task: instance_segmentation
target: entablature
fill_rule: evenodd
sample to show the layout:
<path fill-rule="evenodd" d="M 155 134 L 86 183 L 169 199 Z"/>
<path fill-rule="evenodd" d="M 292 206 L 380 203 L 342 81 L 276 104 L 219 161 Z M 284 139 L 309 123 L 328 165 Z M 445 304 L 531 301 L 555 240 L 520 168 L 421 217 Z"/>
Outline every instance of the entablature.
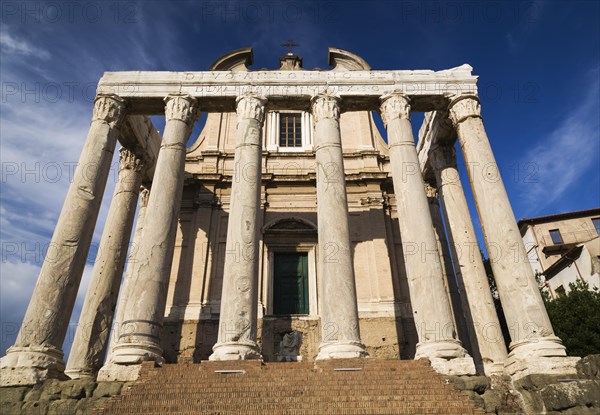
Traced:
<path fill-rule="evenodd" d="M 380 96 L 397 91 L 410 97 L 412 111 L 431 111 L 445 109 L 450 99 L 462 94 L 477 94 L 477 76 L 472 75 L 472 67 L 466 64 L 455 68 L 440 71 L 424 70 L 403 70 L 381 71 L 364 70 L 342 71 L 213 71 L 191 72 L 143 71 L 105 72 L 98 85 L 97 94 L 115 94 L 127 100 L 129 113 L 138 114 L 164 114 L 164 98 L 171 94 L 188 94 L 198 100 L 199 110 L 207 112 L 230 112 L 235 110 L 235 99 L 244 93 L 253 92 L 268 99 L 267 108 L 271 110 L 309 110 L 311 97 L 326 91 L 342 97 L 341 111 L 378 111 Z"/>

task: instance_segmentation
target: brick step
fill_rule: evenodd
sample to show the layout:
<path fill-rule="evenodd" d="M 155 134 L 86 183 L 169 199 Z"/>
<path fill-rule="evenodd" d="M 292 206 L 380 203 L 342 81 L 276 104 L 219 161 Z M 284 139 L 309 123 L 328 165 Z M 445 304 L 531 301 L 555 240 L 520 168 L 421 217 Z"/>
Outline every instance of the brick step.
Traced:
<path fill-rule="evenodd" d="M 400 386 L 404 385 L 416 387 L 423 386 L 436 386 L 444 383 L 444 380 L 434 379 L 427 379 L 423 380 L 419 379 L 412 380 L 398 379 L 390 377 L 373 379 L 368 377 L 358 378 L 358 374 L 335 377 L 318 376 L 298 379 L 290 378 L 267 378 L 232 375 L 217 375 L 216 377 L 179 379 L 175 380 L 166 378 L 160 379 L 165 382 L 165 386 L 170 388 L 183 387 L 187 385 L 194 386 L 200 381 L 206 382 L 210 380 L 213 384 L 222 385 L 242 385 L 250 383 L 254 383 L 264 385 L 272 383 L 283 384 L 287 386 L 299 385 L 304 383 L 317 381 L 321 383 L 346 384 L 369 384 L 376 383 L 382 385 L 389 385 Z M 146 383 L 145 384 L 150 385 L 153 383 Z"/>
<path fill-rule="evenodd" d="M 104 408 L 97 410 L 95 414 L 165 414 L 180 415 L 213 414 L 283 415 L 310 414 L 328 415 L 437 414 L 484 414 L 470 398 L 445 382 L 445 378 L 433 371 L 426 361 L 388 361 L 369 359 L 353 359 L 323 362 L 265 363 L 255 361 L 203 362 L 196 364 L 181 364 L 158 367 L 144 366 L 139 380 L 133 384 L 120 396 L 109 399 Z M 244 373 L 216 374 L 215 370 L 244 370 Z M 336 371 L 335 368 L 362 368 L 355 371 Z"/>
<path fill-rule="evenodd" d="M 152 411 L 161 411 L 165 414 L 169 414 L 173 412 L 198 411 L 219 411 L 217 410 L 229 411 L 246 409 L 251 410 L 270 410 L 281 406 L 274 403 L 231 403 L 199 404 L 201 403 L 178 404 L 161 404 L 137 405 L 130 407 L 139 413 L 152 413 Z M 380 407 L 397 407 L 419 409 L 438 408 L 440 403 L 434 402 L 413 403 L 411 402 L 399 402 L 395 405 L 386 402 L 383 406 L 381 402 L 331 402 L 326 404 L 300 401 L 302 402 L 294 402 L 294 409 L 303 409 L 308 410 L 322 408 L 353 409 Z M 444 407 L 448 409 L 457 409 L 471 411 L 475 409 L 474 405 L 469 405 L 464 403 L 452 402 L 444 402 Z"/>
<path fill-rule="evenodd" d="M 333 391 L 329 394 L 294 393 L 284 392 L 279 393 L 243 394 L 232 392 L 215 393 L 197 394 L 196 395 L 176 394 L 178 395 L 138 392 L 134 395 L 127 396 L 127 400 L 132 401 L 139 401 L 155 399 L 160 399 L 161 401 L 200 400 L 206 401 L 213 400 L 221 401 L 226 398 L 234 398 L 238 401 L 256 401 L 260 402 L 286 400 L 304 399 L 314 401 L 326 398 L 334 398 L 347 401 L 358 401 L 384 399 L 388 399 L 391 401 L 423 401 L 435 399 L 443 397 L 449 400 L 455 400 L 462 401 L 462 395 L 458 393 L 421 394 L 399 395 L 390 390 L 389 393 L 381 393 L 381 391 L 372 391 L 378 393 L 356 395 L 344 394 L 341 389 L 338 394 Z"/>
<path fill-rule="evenodd" d="M 228 373 L 215 373 L 201 376 L 195 375 L 183 375 L 175 377 L 163 376 L 155 377 L 154 379 L 182 384 L 206 380 L 210 380 L 219 381 L 225 383 L 234 382 L 257 381 L 262 381 L 266 382 L 273 381 L 290 381 L 294 382 L 305 381 L 311 381 L 317 379 L 327 380 L 362 379 L 369 382 L 375 381 L 396 380 L 400 380 L 409 383 L 409 382 L 427 384 L 433 384 L 437 382 L 443 381 L 443 379 L 429 377 L 429 373 L 417 377 L 391 373 L 384 376 L 373 376 L 367 373 L 361 372 L 356 372 L 352 373 L 346 372 L 337 373 L 307 374 L 300 376 L 288 376 L 284 375 L 272 376 L 268 374 Z"/>
<path fill-rule="evenodd" d="M 453 408 L 444 409 L 436 408 L 424 408 L 417 411 L 412 408 L 400 408 L 375 407 L 371 408 L 346 409 L 342 410 L 334 408 L 319 408 L 318 412 L 309 411 L 302 409 L 289 409 L 285 408 L 252 410 L 245 408 L 243 410 L 243 414 L 248 415 L 340 415 L 423 415 L 485 415 L 484 411 L 479 409 L 458 411 Z M 204 411 L 201 415 L 240 415 L 240 410 L 226 410 L 221 409 L 213 411 Z M 105 412 L 98 412 L 103 414 L 112 415 L 132 414 L 141 412 L 124 411 L 119 409 L 110 409 Z M 192 411 L 181 411 L 177 412 L 169 412 L 169 415 L 198 415 L 198 412 Z M 158 410 L 151 412 L 145 412 L 144 415 L 164 415 L 164 411 Z"/>
<path fill-rule="evenodd" d="M 378 391 L 392 393 L 401 393 L 419 395 L 437 396 L 450 394 L 455 392 L 442 389 L 438 390 L 414 388 L 398 388 L 391 386 L 383 387 L 372 385 L 334 385 L 320 384 L 317 386 L 312 386 L 289 388 L 284 389 L 286 392 L 278 392 L 286 395 L 303 393 L 307 394 L 322 395 L 325 388 L 330 394 L 336 393 L 343 394 L 349 392 L 360 392 L 365 394 Z M 274 388 L 272 384 L 260 386 L 250 385 L 238 388 L 206 386 L 200 392 L 198 388 L 176 389 L 162 389 L 158 387 L 148 388 L 139 388 L 138 393 L 162 395 L 171 394 L 180 394 L 201 393 L 206 394 L 210 393 L 214 394 L 225 393 L 248 394 L 253 395 L 261 394 L 265 391 Z M 278 384 L 277 388 L 281 387 Z"/>
<path fill-rule="evenodd" d="M 171 395 L 208 394 L 212 394 L 219 396 L 222 394 L 234 394 L 237 396 L 244 396 L 248 395 L 255 396 L 293 396 L 301 394 L 319 396 L 330 394 L 343 395 L 349 392 L 360 392 L 364 394 L 370 394 L 373 392 L 379 392 L 383 394 L 404 394 L 421 395 L 434 397 L 443 396 L 450 396 L 456 392 L 445 390 L 434 391 L 417 389 L 379 388 L 371 385 L 360 387 L 347 387 L 339 386 L 326 388 L 324 384 L 322 388 L 313 387 L 290 389 L 286 391 L 268 393 L 264 391 L 274 386 L 266 384 L 264 388 L 256 387 L 250 387 L 241 389 L 204 387 L 200 392 L 197 388 L 178 391 L 176 390 L 167 390 L 161 391 L 160 388 L 152 389 L 139 389 L 136 393 L 150 396 L 155 395 L 160 396 Z"/>

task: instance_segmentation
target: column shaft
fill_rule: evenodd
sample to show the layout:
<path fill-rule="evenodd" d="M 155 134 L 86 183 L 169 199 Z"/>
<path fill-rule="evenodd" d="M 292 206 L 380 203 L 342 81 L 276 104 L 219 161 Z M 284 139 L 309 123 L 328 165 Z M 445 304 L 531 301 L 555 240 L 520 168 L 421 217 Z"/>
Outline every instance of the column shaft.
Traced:
<path fill-rule="evenodd" d="M 314 132 L 317 174 L 317 207 L 319 251 L 318 256 L 318 272 L 320 283 L 319 297 L 322 331 L 322 341 L 317 359 L 348 358 L 363 357 L 368 356 L 360 337 L 357 302 L 351 246 L 349 232 L 347 196 L 339 122 L 340 110 L 338 97 L 321 93 L 312 99 L 312 112 L 314 119 Z"/>
<path fill-rule="evenodd" d="M 142 176 L 142 162 L 132 151 L 122 148 L 120 152 L 120 167 L 118 181 L 110 207 L 102 236 L 98 253 L 69 357 L 66 373 L 72 379 L 93 375 L 101 368 L 105 357 L 116 304 L 131 234 Z"/>
<path fill-rule="evenodd" d="M 209 360 L 241 360 L 262 358 L 256 341 L 257 335 L 258 279 L 258 228 L 260 209 L 262 133 L 265 99 L 247 93 L 237 99 L 237 120 L 235 162 L 232 187 L 232 194 L 229 215 L 221 302 L 218 341 Z"/>
<path fill-rule="evenodd" d="M 456 266 L 461 270 L 459 276 L 468 307 L 467 311 L 472 325 L 470 329 L 473 347 L 477 349 L 486 375 L 501 370 L 507 354 L 500 325 L 491 293 L 465 196 L 456 166 L 456 161 L 454 149 L 448 146 L 444 147 L 439 146 L 432 149 L 429 154 L 431 163 L 436 175 L 437 186 L 439 191 L 448 227 L 448 231 L 455 252 Z"/>
<path fill-rule="evenodd" d="M 510 355 L 520 358 L 554 356 L 565 356 L 565 349 L 560 339 L 555 336 L 524 247 L 507 194 L 498 169 L 480 114 L 480 105 L 477 97 L 468 95 L 457 98 L 449 105 L 450 117 L 456 129 L 462 149 L 485 238 L 498 290 L 511 335 Z"/>
<path fill-rule="evenodd" d="M 425 187 L 435 234 L 445 286 L 450 303 L 454 323 L 457 330 L 458 337 L 461 341 L 466 349 L 470 351 L 468 332 L 462 305 L 462 298 L 459 292 L 458 283 L 453 265 L 447 238 L 445 232 L 438 196 L 438 189 L 426 183 Z"/>
<path fill-rule="evenodd" d="M 123 116 L 124 101 L 115 95 L 100 95 L 95 99 L 93 116 L 89 132 L 70 186 L 44 262 L 16 341 L 2 360 L 2 385 L 35 383 L 48 377 L 62 376 L 64 368 L 62 347 L 82 276 L 117 140 L 119 122 Z"/>
<path fill-rule="evenodd" d="M 399 224 L 402 240 L 412 308 L 419 339 L 415 358 L 426 357 L 440 362 L 468 356 L 457 337 L 451 309 L 444 283 L 441 263 L 424 185 L 409 116 L 410 106 L 408 98 L 398 93 L 392 93 L 381 98 L 381 112 L 388 131 L 388 141 L 393 182 L 397 203 Z M 475 371 L 469 356 L 463 369 L 467 372 Z M 437 368 L 442 372 L 446 368 Z"/>
<path fill-rule="evenodd" d="M 130 296 L 130 290 L 137 277 L 139 269 L 139 247 L 143 236 L 144 221 L 149 195 L 150 183 L 146 185 L 141 185 L 139 192 L 139 206 L 135 229 L 131 244 L 125 275 L 123 279 L 119 295 L 118 302 L 113 321 L 111 338 L 110 339 L 108 352 L 105 360 L 108 364 L 112 359 L 113 351 L 118 339 L 126 308 L 127 302 Z"/>
<path fill-rule="evenodd" d="M 186 144 L 197 116 L 195 99 L 187 95 L 169 95 L 165 100 L 166 125 L 153 179 L 153 190 L 150 194 L 144 222 L 152 226 L 145 226 L 138 254 L 139 266 L 135 281 L 130 288 L 124 317 L 119 334 L 119 339 L 114 349 L 112 362 L 122 365 L 135 365 L 147 360 L 153 360 L 159 364 L 164 362 L 160 340 L 165 309 L 168 283 L 172 264 L 177 226 L 183 188 L 186 148 Z"/>

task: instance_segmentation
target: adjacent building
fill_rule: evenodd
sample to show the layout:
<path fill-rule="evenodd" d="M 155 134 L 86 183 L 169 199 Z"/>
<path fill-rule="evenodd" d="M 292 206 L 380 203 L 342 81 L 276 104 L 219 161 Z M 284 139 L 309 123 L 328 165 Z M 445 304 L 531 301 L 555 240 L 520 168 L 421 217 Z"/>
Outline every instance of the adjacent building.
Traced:
<path fill-rule="evenodd" d="M 569 284 L 579 281 L 588 283 L 591 288 L 600 287 L 600 208 L 522 219 L 518 223 L 532 268 L 546 292 L 553 298 L 569 293 Z"/>

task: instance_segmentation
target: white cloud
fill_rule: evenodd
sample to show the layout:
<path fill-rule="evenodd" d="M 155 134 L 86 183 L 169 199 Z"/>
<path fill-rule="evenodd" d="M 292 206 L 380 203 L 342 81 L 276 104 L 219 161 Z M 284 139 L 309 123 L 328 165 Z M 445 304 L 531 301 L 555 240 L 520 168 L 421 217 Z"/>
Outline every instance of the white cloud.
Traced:
<path fill-rule="evenodd" d="M 36 57 L 46 61 L 51 58 L 50 52 L 35 46 L 23 39 L 19 39 L 14 35 L 9 33 L 7 28 L 4 26 L 0 32 L 0 47 L 3 53 L 22 55 L 26 57 Z"/>
<path fill-rule="evenodd" d="M 521 161 L 522 165 L 532 162 L 536 172 L 523 183 L 520 188 L 521 197 L 528 215 L 534 214 L 563 198 L 568 198 L 569 192 L 580 180 L 584 180 L 584 174 L 595 167 L 594 175 L 598 174 L 600 151 L 598 106 L 600 102 L 598 70 L 594 70 L 592 80 L 586 88 L 587 94 L 582 97 L 581 104 L 570 112 L 547 137 L 534 147 L 527 151 Z"/>

